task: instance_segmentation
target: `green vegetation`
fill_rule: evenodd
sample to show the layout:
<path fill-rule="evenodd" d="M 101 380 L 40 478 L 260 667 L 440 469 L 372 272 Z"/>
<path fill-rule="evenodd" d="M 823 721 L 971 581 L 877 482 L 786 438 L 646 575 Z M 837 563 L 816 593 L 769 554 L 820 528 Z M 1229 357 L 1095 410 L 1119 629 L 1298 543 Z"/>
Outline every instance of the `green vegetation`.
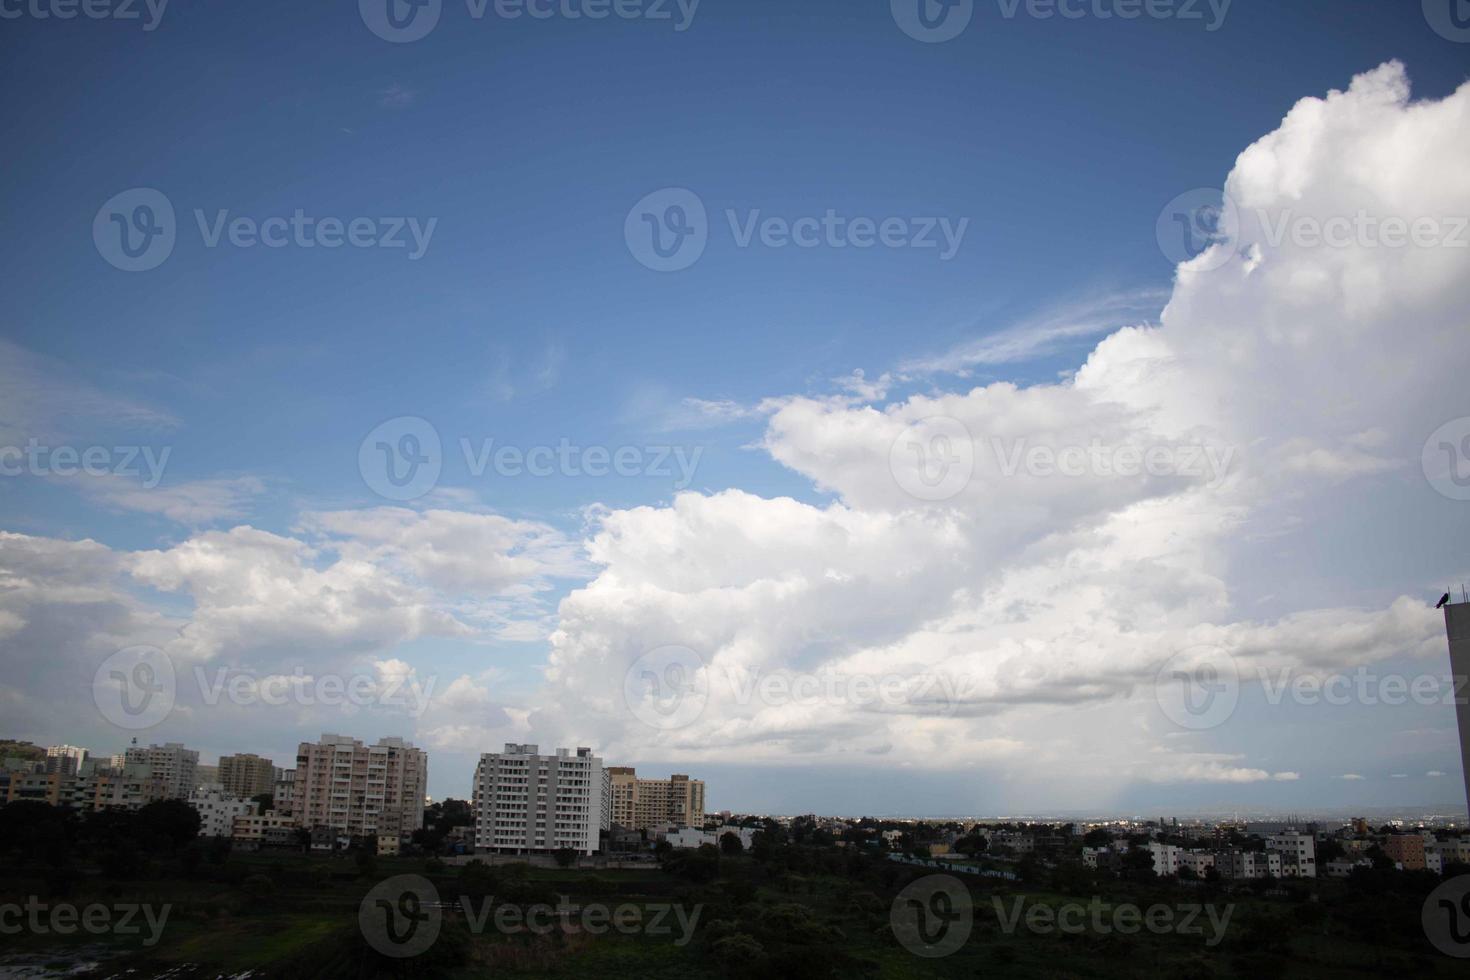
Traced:
<path fill-rule="evenodd" d="M 188 827 L 175 810 L 150 813 L 147 835 L 138 817 L 80 821 L 38 805 L 0 808 L 5 874 L 0 880 L 0 904 L 33 896 L 50 903 L 147 903 L 172 906 L 160 943 L 149 948 L 138 937 L 24 934 L 7 938 L 7 949 L 53 957 L 58 965 L 105 945 L 103 976 L 135 969 L 133 976 L 201 977 L 252 971 L 252 977 L 485 977 L 872 978 L 1011 976 L 1041 978 L 1222 977 L 1358 978 L 1375 973 L 1427 977 L 1460 975 L 1462 967 L 1430 948 L 1419 927 L 1420 904 L 1439 878 L 1387 869 L 1363 869 L 1350 880 L 1255 882 L 1231 890 L 1223 883 L 1102 877 L 1066 860 L 1015 862 L 1016 882 L 978 875 L 980 855 L 951 866 L 973 902 L 974 924 L 967 941 L 951 955 L 927 960 L 909 951 L 892 932 L 890 912 L 901 890 L 936 871 L 891 860 L 877 849 L 814 842 L 810 828 L 767 826 L 747 853 L 725 841 L 693 851 L 665 851 L 658 865 L 632 871 L 449 863 L 437 857 L 376 857 L 238 851 L 183 836 Z M 357 924 L 362 899 L 377 882 L 403 873 L 428 878 L 443 905 L 438 940 L 419 956 L 395 960 L 374 949 Z M 1102 909 L 1200 904 L 1234 907 L 1227 930 L 1213 948 L 1202 935 L 1084 930 L 1074 934 L 1030 929 L 1017 910 L 1072 908 L 1096 901 Z M 635 906 L 648 923 L 651 908 L 680 904 L 687 915 L 687 932 L 670 916 L 665 934 L 500 931 L 482 911 L 508 905 L 520 912 L 539 904 L 571 908 Z M 105 837 L 107 830 L 141 835 L 135 848 Z"/>

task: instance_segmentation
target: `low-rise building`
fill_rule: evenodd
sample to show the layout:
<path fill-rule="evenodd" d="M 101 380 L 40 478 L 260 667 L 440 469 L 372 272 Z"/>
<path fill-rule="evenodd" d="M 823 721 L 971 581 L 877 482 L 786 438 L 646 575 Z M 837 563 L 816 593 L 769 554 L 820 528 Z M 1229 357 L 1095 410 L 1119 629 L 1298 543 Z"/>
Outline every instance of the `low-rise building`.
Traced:
<path fill-rule="evenodd" d="M 1156 873 L 1161 876 L 1169 876 L 1176 875 L 1179 867 L 1179 859 L 1182 849 L 1177 846 L 1154 842 L 1150 842 L 1148 846 L 1153 859 L 1153 866 Z"/>
<path fill-rule="evenodd" d="M 1179 856 L 1178 866 L 1181 870 L 1188 869 L 1201 878 L 1206 877 L 1210 869 L 1215 868 L 1216 858 L 1214 852 L 1199 850 L 1185 850 Z"/>
<path fill-rule="evenodd" d="M 190 796 L 188 802 L 200 815 L 201 821 L 199 837 L 232 837 L 236 818 L 252 815 L 256 812 L 257 804 L 232 796 L 219 787 L 199 787 Z"/>
<path fill-rule="evenodd" d="M 1286 831 L 1266 837 L 1266 848 L 1282 854 L 1282 874 L 1287 877 L 1316 877 L 1315 838 L 1312 834 L 1295 831 Z"/>

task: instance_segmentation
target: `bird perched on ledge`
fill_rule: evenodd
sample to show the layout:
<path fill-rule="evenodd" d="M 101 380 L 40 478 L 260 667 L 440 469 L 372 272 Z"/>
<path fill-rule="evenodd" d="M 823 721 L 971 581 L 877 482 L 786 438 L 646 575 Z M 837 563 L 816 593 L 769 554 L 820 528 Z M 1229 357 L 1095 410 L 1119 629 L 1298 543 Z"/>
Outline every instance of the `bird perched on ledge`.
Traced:
<path fill-rule="evenodd" d="M 1441 608 L 1450 602 L 1450 595 L 1447 591 L 1441 598 L 1435 608 L 1439 609 Z"/>

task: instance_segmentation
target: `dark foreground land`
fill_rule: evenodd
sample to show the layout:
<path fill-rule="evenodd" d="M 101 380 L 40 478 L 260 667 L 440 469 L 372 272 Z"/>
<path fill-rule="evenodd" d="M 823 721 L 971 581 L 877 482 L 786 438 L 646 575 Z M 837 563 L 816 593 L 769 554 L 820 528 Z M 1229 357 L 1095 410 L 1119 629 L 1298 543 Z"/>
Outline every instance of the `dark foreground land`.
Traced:
<path fill-rule="evenodd" d="M 232 852 L 191 845 L 178 853 L 148 856 L 133 866 L 47 865 L 46 855 L 12 856 L 0 877 L 0 903 L 59 905 L 170 908 L 154 945 L 141 915 L 138 934 L 13 930 L 13 913 L 0 937 L 0 976 L 173 977 L 665 977 L 669 978 L 926 977 L 1252 977 L 1327 978 L 1466 976 L 1466 962 L 1445 956 L 1428 943 L 1421 922 L 1421 906 L 1439 879 L 1422 873 L 1368 870 L 1345 881 L 1225 883 L 1101 878 L 1077 866 L 1028 863 L 1017 882 L 979 875 L 971 864 L 947 872 L 971 907 L 921 899 L 928 949 L 894 925 L 895 900 L 908 885 L 939 872 L 833 846 L 784 844 L 762 846 L 756 853 L 674 852 L 646 870 L 606 871 L 508 866 L 447 867 L 435 859 Z M 365 933 L 358 915 L 369 890 L 402 874 L 430 882 L 439 904 L 385 909 L 435 917 L 438 937 L 414 957 L 384 955 L 382 936 Z M 1171 924 L 1125 934 L 1111 927 L 1113 908 L 1130 905 L 1144 911 L 1166 907 Z M 595 935 L 561 928 L 594 907 L 621 917 L 623 927 Z M 523 911 L 539 904 L 563 909 L 534 933 L 518 927 Z M 1216 933 L 1203 913 L 1186 926 L 1184 909 L 1207 905 L 1230 910 L 1228 925 Z M 959 944 L 951 938 L 969 912 L 974 924 Z M 683 919 L 667 911 L 654 929 L 658 909 L 681 906 Z M 511 908 L 497 917 L 479 918 L 486 909 Z"/>

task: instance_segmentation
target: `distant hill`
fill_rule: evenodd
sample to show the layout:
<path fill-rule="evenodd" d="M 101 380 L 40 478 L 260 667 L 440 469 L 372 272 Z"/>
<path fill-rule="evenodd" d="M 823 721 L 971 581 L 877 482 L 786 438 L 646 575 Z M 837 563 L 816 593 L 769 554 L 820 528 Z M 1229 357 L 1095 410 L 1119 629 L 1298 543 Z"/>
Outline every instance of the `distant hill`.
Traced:
<path fill-rule="evenodd" d="M 0 759 L 12 757 L 35 761 L 44 761 L 46 757 L 45 748 L 26 741 L 20 741 L 5 739 L 0 739 Z"/>

